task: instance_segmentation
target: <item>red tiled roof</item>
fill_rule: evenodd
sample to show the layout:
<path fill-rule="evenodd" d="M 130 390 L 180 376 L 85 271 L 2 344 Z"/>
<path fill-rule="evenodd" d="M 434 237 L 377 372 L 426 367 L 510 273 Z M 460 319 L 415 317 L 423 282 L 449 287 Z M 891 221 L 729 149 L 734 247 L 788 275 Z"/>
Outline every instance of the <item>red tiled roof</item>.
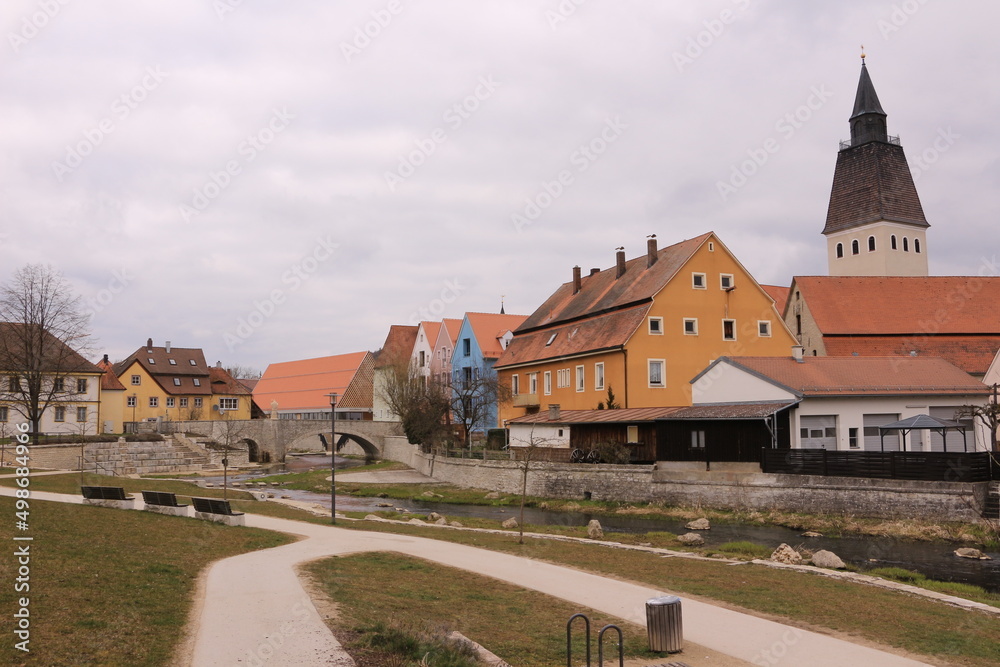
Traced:
<path fill-rule="evenodd" d="M 498 338 L 507 332 L 517 329 L 525 320 L 527 316 L 521 315 L 481 313 L 470 312 L 466 314 L 484 359 L 498 359 L 503 354 L 504 350 Z"/>
<path fill-rule="evenodd" d="M 945 335 L 927 336 L 824 336 L 824 343 L 828 356 L 910 356 L 911 351 L 916 351 L 918 356 L 943 358 L 968 373 L 975 375 L 984 375 L 1000 348 L 1000 332 L 994 335 L 970 336 Z"/>
<path fill-rule="evenodd" d="M 103 359 L 95 365 L 103 371 L 101 379 L 101 391 L 124 391 L 125 387 L 114 373 L 114 365 L 108 359 L 106 354 Z"/>
<path fill-rule="evenodd" d="M 881 334 L 906 334 L 919 336 L 929 334 L 979 334 L 994 335 L 1000 333 L 1000 277 L 957 276 L 952 277 L 851 277 L 802 276 L 794 278 L 793 287 L 800 292 L 822 334 L 876 335 Z"/>
<path fill-rule="evenodd" d="M 622 347 L 642 324 L 652 303 L 648 302 L 627 309 L 619 310 L 559 326 L 534 331 L 516 336 L 495 368 L 505 368 L 528 362 L 536 362 L 585 352 L 594 352 Z"/>
<path fill-rule="evenodd" d="M 838 154 L 824 234 L 842 231 L 858 226 L 882 220 L 904 223 L 923 228 L 929 227 L 924 215 L 902 147 L 898 145 L 880 142 L 872 142 L 838 152 Z"/>
<path fill-rule="evenodd" d="M 251 393 L 242 382 L 236 379 L 225 369 L 217 367 L 209 367 L 210 384 L 212 393 L 219 395 L 250 395 Z"/>
<path fill-rule="evenodd" d="M 250 379 L 248 378 L 237 378 L 237 381 L 241 383 L 248 391 L 252 393 L 258 382 L 259 378 Z"/>
<path fill-rule="evenodd" d="M 365 356 L 338 403 L 337 407 L 371 411 L 373 407 L 375 356 L 369 353 Z"/>
<path fill-rule="evenodd" d="M 462 319 L 446 318 L 441 321 L 447 332 L 453 348 L 457 341 L 458 336 L 462 323 Z"/>
<path fill-rule="evenodd" d="M 167 347 L 142 346 L 123 361 L 114 366 L 115 374 L 120 378 L 124 376 L 134 364 L 138 364 L 157 384 L 168 395 L 206 396 L 212 394 L 211 379 L 203 352 L 198 348 L 183 348 L 171 347 L 168 353 Z"/>
<path fill-rule="evenodd" d="M 927 357 L 828 357 L 805 357 L 801 363 L 790 357 L 723 357 L 720 361 L 727 360 L 732 364 L 755 373 L 806 396 L 866 395 L 969 394 L 986 394 L 989 390 L 985 385 L 960 369 L 941 358 Z"/>
<path fill-rule="evenodd" d="M 775 302 L 775 308 L 779 314 L 783 314 L 790 292 L 790 287 L 787 287 L 761 284 L 760 286 Z"/>
<path fill-rule="evenodd" d="M 419 323 L 423 328 L 427 342 L 432 349 L 439 335 L 442 324 L 441 322 L 425 321 Z"/>
<path fill-rule="evenodd" d="M 611 410 L 561 410 L 559 419 L 551 420 L 549 410 L 542 410 L 537 413 L 526 415 L 509 420 L 508 424 L 527 424 L 550 423 L 557 424 L 594 423 L 626 423 L 649 422 L 668 415 L 680 409 L 676 407 L 649 407 L 647 408 L 627 408 Z"/>
<path fill-rule="evenodd" d="M 59 373 L 71 372 L 93 374 L 98 374 L 102 371 L 57 337 L 35 325 L 31 328 L 19 323 L 0 322 L 0 371 L 17 370 L 22 364 L 25 356 L 24 349 L 33 347 L 40 351 L 41 371 L 52 371 Z"/>
<path fill-rule="evenodd" d="M 370 352 L 357 352 L 347 354 L 295 361 L 273 363 L 268 366 L 254 391 L 254 399 L 264 410 L 270 410 L 272 401 L 277 401 L 279 410 L 285 411 L 292 410 L 317 411 L 329 410 L 328 393 L 335 392 L 343 397 L 356 373 Z"/>
<path fill-rule="evenodd" d="M 626 262 L 624 274 L 618 279 L 616 266 L 582 278 L 580 292 L 573 294 L 573 280 L 560 286 L 519 328 L 521 332 L 566 321 L 625 306 L 650 299 L 663 288 L 681 267 L 713 233 L 709 232 L 692 239 L 686 240 L 657 251 L 657 261 L 647 269 L 647 258 L 645 254 Z"/>
<path fill-rule="evenodd" d="M 375 362 L 375 369 L 394 365 L 398 363 L 408 363 L 413 350 L 417 335 L 418 325 L 392 325 Z"/>

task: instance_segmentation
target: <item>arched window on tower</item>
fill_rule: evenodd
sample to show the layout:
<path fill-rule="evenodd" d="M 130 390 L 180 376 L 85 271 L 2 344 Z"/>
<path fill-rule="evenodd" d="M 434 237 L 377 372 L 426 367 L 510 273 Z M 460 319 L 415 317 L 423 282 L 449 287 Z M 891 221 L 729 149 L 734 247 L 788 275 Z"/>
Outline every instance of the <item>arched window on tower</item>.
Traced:
<path fill-rule="evenodd" d="M 897 250 L 897 240 L 896 235 L 892 234 L 890 238 L 891 248 L 893 250 Z"/>
<path fill-rule="evenodd" d="M 868 252 L 874 252 L 876 248 L 876 240 L 874 236 L 868 236 Z"/>
<path fill-rule="evenodd" d="M 919 239 L 915 238 L 914 241 L 914 252 L 919 253 L 921 252 Z"/>
<path fill-rule="evenodd" d="M 855 240 L 852 241 L 852 254 L 854 255 L 858 255 L 860 251 L 859 248 L 859 241 L 855 239 Z"/>
<path fill-rule="evenodd" d="M 836 246 L 836 257 L 839 258 L 843 258 L 844 254 L 844 250 L 843 245 L 842 243 L 838 243 Z"/>
<path fill-rule="evenodd" d="M 908 252 L 909 250 L 909 246 L 908 239 L 907 237 L 903 237 L 902 243 L 902 247 L 904 252 Z"/>

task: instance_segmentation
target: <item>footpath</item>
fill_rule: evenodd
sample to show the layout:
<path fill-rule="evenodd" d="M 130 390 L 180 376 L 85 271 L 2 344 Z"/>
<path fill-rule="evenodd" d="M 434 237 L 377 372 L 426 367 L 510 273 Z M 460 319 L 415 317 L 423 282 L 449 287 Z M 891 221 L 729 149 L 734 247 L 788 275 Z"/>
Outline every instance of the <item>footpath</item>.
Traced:
<path fill-rule="evenodd" d="M 191 621 L 191 634 L 182 664 L 198 667 L 242 665 L 251 667 L 329 665 L 345 667 L 355 664 L 335 639 L 298 578 L 296 566 L 322 557 L 389 550 L 498 579 L 602 612 L 645 627 L 645 600 L 671 593 L 517 556 L 425 538 L 363 531 L 248 514 L 246 525 L 296 535 L 303 538 L 292 544 L 224 559 L 211 565 L 203 580 Z M 663 658 L 698 665 L 763 665 L 837 667 L 844 665 L 883 667 L 909 667 L 926 664 L 902 656 L 716 606 L 681 596 L 685 653 Z M 33 492 L 34 499 L 80 504 L 81 499 L 73 495 Z M 697 646 L 722 654 L 719 661 L 695 661 Z M 15 489 L 0 487 L 0 495 L 12 496 Z"/>

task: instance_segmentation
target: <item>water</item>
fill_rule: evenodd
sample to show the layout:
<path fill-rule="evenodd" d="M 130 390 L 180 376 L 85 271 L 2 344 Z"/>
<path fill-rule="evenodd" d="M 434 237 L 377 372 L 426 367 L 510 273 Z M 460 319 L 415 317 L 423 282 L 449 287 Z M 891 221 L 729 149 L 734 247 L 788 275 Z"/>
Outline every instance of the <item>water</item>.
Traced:
<path fill-rule="evenodd" d="M 860 536 L 805 538 L 797 531 L 780 527 L 737 524 L 714 524 L 710 531 L 698 531 L 710 548 L 734 541 L 747 541 L 775 548 L 782 543 L 804 547 L 812 551 L 824 549 L 834 552 L 846 562 L 865 570 L 893 566 L 915 571 L 937 580 L 974 584 L 994 593 L 1000 593 L 1000 552 L 986 552 L 993 560 L 980 561 L 954 557 L 955 544 Z M 595 515 L 584 512 L 561 512 L 525 507 L 524 517 L 526 524 L 585 527 L 591 519 L 598 519 L 605 532 L 640 533 L 664 531 L 680 534 L 689 532 L 680 520 L 658 519 L 639 516 Z M 424 515 L 434 512 L 459 520 L 463 517 L 476 517 L 501 521 L 518 516 L 519 508 L 448 504 L 428 501 L 337 496 L 338 511 L 357 512 L 372 512 L 389 509 L 378 505 L 387 503 L 404 511 Z M 284 467 L 290 472 L 329 467 L 329 457 L 309 455 L 289 458 Z M 304 491 L 280 489 L 280 495 L 330 508 L 330 496 Z M 337 458 L 336 469 L 363 465 L 362 461 Z M 230 475 L 230 480 L 241 481 L 262 475 L 258 473 L 254 475 Z"/>

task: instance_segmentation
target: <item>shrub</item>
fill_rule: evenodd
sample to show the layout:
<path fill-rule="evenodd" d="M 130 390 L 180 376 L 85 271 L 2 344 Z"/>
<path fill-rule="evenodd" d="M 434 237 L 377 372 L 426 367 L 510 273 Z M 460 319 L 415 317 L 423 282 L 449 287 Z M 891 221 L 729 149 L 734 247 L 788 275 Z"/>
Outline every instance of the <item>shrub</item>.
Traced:
<path fill-rule="evenodd" d="M 599 458 L 599 463 L 620 464 L 628 464 L 630 461 L 630 450 L 623 444 L 612 442 L 603 442 L 595 445 L 593 450 Z"/>

